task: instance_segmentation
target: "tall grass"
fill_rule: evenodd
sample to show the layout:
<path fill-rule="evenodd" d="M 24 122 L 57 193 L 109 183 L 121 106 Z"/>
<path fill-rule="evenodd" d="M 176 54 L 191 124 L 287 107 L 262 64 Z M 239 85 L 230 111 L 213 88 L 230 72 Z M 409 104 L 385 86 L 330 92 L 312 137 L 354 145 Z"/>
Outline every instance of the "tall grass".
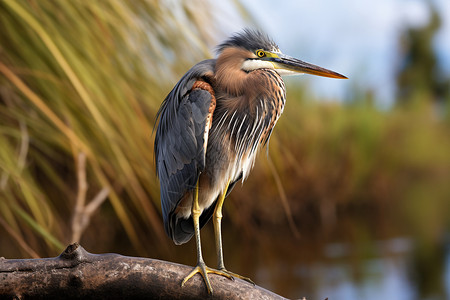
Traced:
<path fill-rule="evenodd" d="M 77 192 L 76 157 L 81 152 L 87 156 L 88 196 L 92 197 L 103 187 L 110 187 L 109 202 L 135 248 L 144 253 L 140 236 L 149 234 L 161 241 L 165 241 L 159 215 L 158 185 L 153 165 L 152 138 L 153 120 L 160 103 L 177 77 L 195 62 L 210 55 L 205 43 L 213 31 L 213 25 L 203 30 L 203 23 L 210 24 L 208 3 L 197 1 L 176 5 L 161 1 L 7 1 L 0 2 L 0 129 L 1 133 L 0 164 L 1 169 L 0 204 L 0 216 L 17 233 L 40 253 L 46 254 L 59 252 L 69 236 L 69 222 Z"/>
<path fill-rule="evenodd" d="M 168 240 L 164 235 L 160 214 L 158 181 L 154 170 L 152 133 L 155 114 L 162 100 L 181 75 L 194 63 L 211 55 L 206 45 L 215 29 L 208 3 L 200 0 L 171 5 L 164 1 L 0 1 L 0 164 L 0 231 L 0 248 L 2 256 L 56 255 L 71 238 L 70 222 L 79 192 L 79 153 L 86 155 L 87 201 L 106 188 L 109 192 L 108 200 L 91 220 L 82 242 L 93 251 L 120 251 L 145 255 L 149 246 L 163 247 Z M 244 233 L 256 237 L 260 228 L 279 230 L 290 225 L 293 232 L 332 228 L 342 211 L 351 210 L 395 217 L 421 234 L 438 233 L 448 226 L 450 209 L 450 142 L 448 118 L 437 115 L 425 96 L 418 95 L 414 105 L 382 111 L 370 104 L 364 95 L 349 105 L 306 100 L 305 88 L 288 88 L 288 99 L 285 111 L 271 138 L 269 156 L 260 155 L 254 171 L 243 188 L 236 187 L 225 206 L 227 218 Z"/>

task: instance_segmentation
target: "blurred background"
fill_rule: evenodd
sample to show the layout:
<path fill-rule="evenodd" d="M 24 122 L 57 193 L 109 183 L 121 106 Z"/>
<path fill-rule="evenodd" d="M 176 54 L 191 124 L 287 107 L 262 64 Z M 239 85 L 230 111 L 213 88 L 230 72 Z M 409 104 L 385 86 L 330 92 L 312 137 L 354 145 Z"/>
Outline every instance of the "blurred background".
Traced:
<path fill-rule="evenodd" d="M 79 240 L 88 251 L 96 253 L 113 252 L 125 255 L 144 256 L 192 265 L 196 262 L 194 241 L 177 247 L 164 234 L 160 212 L 159 185 L 154 169 L 153 126 L 159 105 L 180 77 L 196 62 L 214 56 L 214 47 L 229 35 L 246 27 L 260 28 L 270 34 L 285 53 L 344 74 L 351 79 L 343 81 L 309 76 L 287 78 L 287 102 L 284 113 L 272 135 L 268 155 L 262 152 L 248 181 L 235 187 L 224 207 L 224 257 L 229 270 L 251 278 L 259 285 L 289 298 L 326 299 L 450 299 L 450 6 L 447 0 L 381 0 L 368 3 L 356 0 L 290 1 L 247 0 L 237 1 L 27 1 L 3 0 L 0 5 L 0 257 L 25 258 L 56 256 L 72 241 Z M 216 265 L 212 226 L 206 226 L 202 231 L 203 252 L 208 265 Z"/>

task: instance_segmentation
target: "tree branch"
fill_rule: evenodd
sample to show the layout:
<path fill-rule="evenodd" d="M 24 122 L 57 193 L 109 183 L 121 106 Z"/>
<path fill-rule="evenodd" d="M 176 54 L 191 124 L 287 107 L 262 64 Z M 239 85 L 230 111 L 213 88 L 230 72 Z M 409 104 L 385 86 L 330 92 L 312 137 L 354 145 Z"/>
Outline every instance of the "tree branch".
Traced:
<path fill-rule="evenodd" d="M 45 299 L 54 298 L 75 299 L 86 298 L 104 299 L 122 299 L 127 298 L 138 299 L 142 298 L 151 299 L 250 299 L 286 299 L 280 296 L 262 288 L 239 279 L 233 281 L 220 276 L 210 275 L 210 280 L 214 290 L 214 295 L 208 295 L 203 279 L 197 275 L 187 282 L 185 286 L 181 288 L 181 281 L 192 269 L 192 267 L 153 259 L 122 256 L 117 254 L 92 254 L 88 252 L 77 243 L 68 246 L 59 257 L 38 259 L 10 259 L 0 258 L 0 298 L 28 299 L 33 298 Z"/>
<path fill-rule="evenodd" d="M 78 190 L 72 221 L 72 225 L 71 227 L 72 231 L 71 242 L 79 242 L 84 231 L 90 223 L 90 219 L 92 215 L 107 198 L 109 194 L 109 188 L 105 187 L 102 189 L 90 203 L 86 205 L 86 195 L 88 188 L 88 184 L 86 178 L 86 156 L 84 152 L 80 152 L 76 158 L 77 166 Z"/>

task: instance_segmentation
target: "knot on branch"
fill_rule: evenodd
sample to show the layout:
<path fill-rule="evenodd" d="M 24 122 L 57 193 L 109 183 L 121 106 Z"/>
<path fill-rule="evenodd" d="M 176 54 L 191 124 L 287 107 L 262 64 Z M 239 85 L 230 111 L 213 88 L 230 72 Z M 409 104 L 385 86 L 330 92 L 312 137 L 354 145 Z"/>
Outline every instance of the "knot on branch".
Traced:
<path fill-rule="evenodd" d="M 60 254 L 59 258 L 63 260 L 71 260 L 71 261 L 80 263 L 83 262 L 88 261 L 88 258 L 89 254 L 84 248 L 79 245 L 80 244 L 76 242 L 67 246 L 67 248 Z"/>

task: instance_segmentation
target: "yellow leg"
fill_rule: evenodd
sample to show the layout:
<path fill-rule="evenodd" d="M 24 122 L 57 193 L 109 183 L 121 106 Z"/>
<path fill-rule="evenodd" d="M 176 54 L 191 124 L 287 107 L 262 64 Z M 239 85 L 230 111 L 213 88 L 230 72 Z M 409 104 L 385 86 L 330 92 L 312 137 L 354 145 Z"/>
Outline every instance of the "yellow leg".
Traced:
<path fill-rule="evenodd" d="M 223 216 L 222 213 L 222 209 L 226 193 L 228 188 L 229 183 L 228 181 L 227 186 L 223 192 L 220 196 L 216 205 L 213 216 L 213 220 L 215 236 L 216 250 L 218 262 L 218 270 L 225 269 L 223 258 L 223 249 L 222 245 L 221 228 L 221 221 Z"/>
<path fill-rule="evenodd" d="M 224 276 L 230 279 L 233 279 L 232 275 L 224 272 L 207 267 L 203 260 L 201 248 L 200 229 L 199 220 L 201 212 L 199 207 L 198 200 L 198 182 L 194 191 L 194 197 L 192 207 L 192 214 L 194 225 L 194 231 L 196 243 L 197 253 L 197 264 L 195 268 L 186 276 L 182 282 L 181 286 L 184 286 L 185 283 L 196 274 L 199 273 L 201 274 L 207 287 L 208 293 L 212 294 L 213 290 L 211 285 L 207 274 L 211 273 Z"/>
<path fill-rule="evenodd" d="M 227 184 L 227 186 L 219 198 L 214 211 L 213 220 L 215 235 L 216 249 L 217 253 L 218 265 L 218 270 L 230 275 L 247 281 L 253 284 L 255 283 L 250 279 L 229 271 L 225 267 L 223 257 L 222 237 L 221 234 L 221 221 L 223 216 L 222 213 L 222 209 L 224 201 L 230 182 L 230 180 Z"/>

